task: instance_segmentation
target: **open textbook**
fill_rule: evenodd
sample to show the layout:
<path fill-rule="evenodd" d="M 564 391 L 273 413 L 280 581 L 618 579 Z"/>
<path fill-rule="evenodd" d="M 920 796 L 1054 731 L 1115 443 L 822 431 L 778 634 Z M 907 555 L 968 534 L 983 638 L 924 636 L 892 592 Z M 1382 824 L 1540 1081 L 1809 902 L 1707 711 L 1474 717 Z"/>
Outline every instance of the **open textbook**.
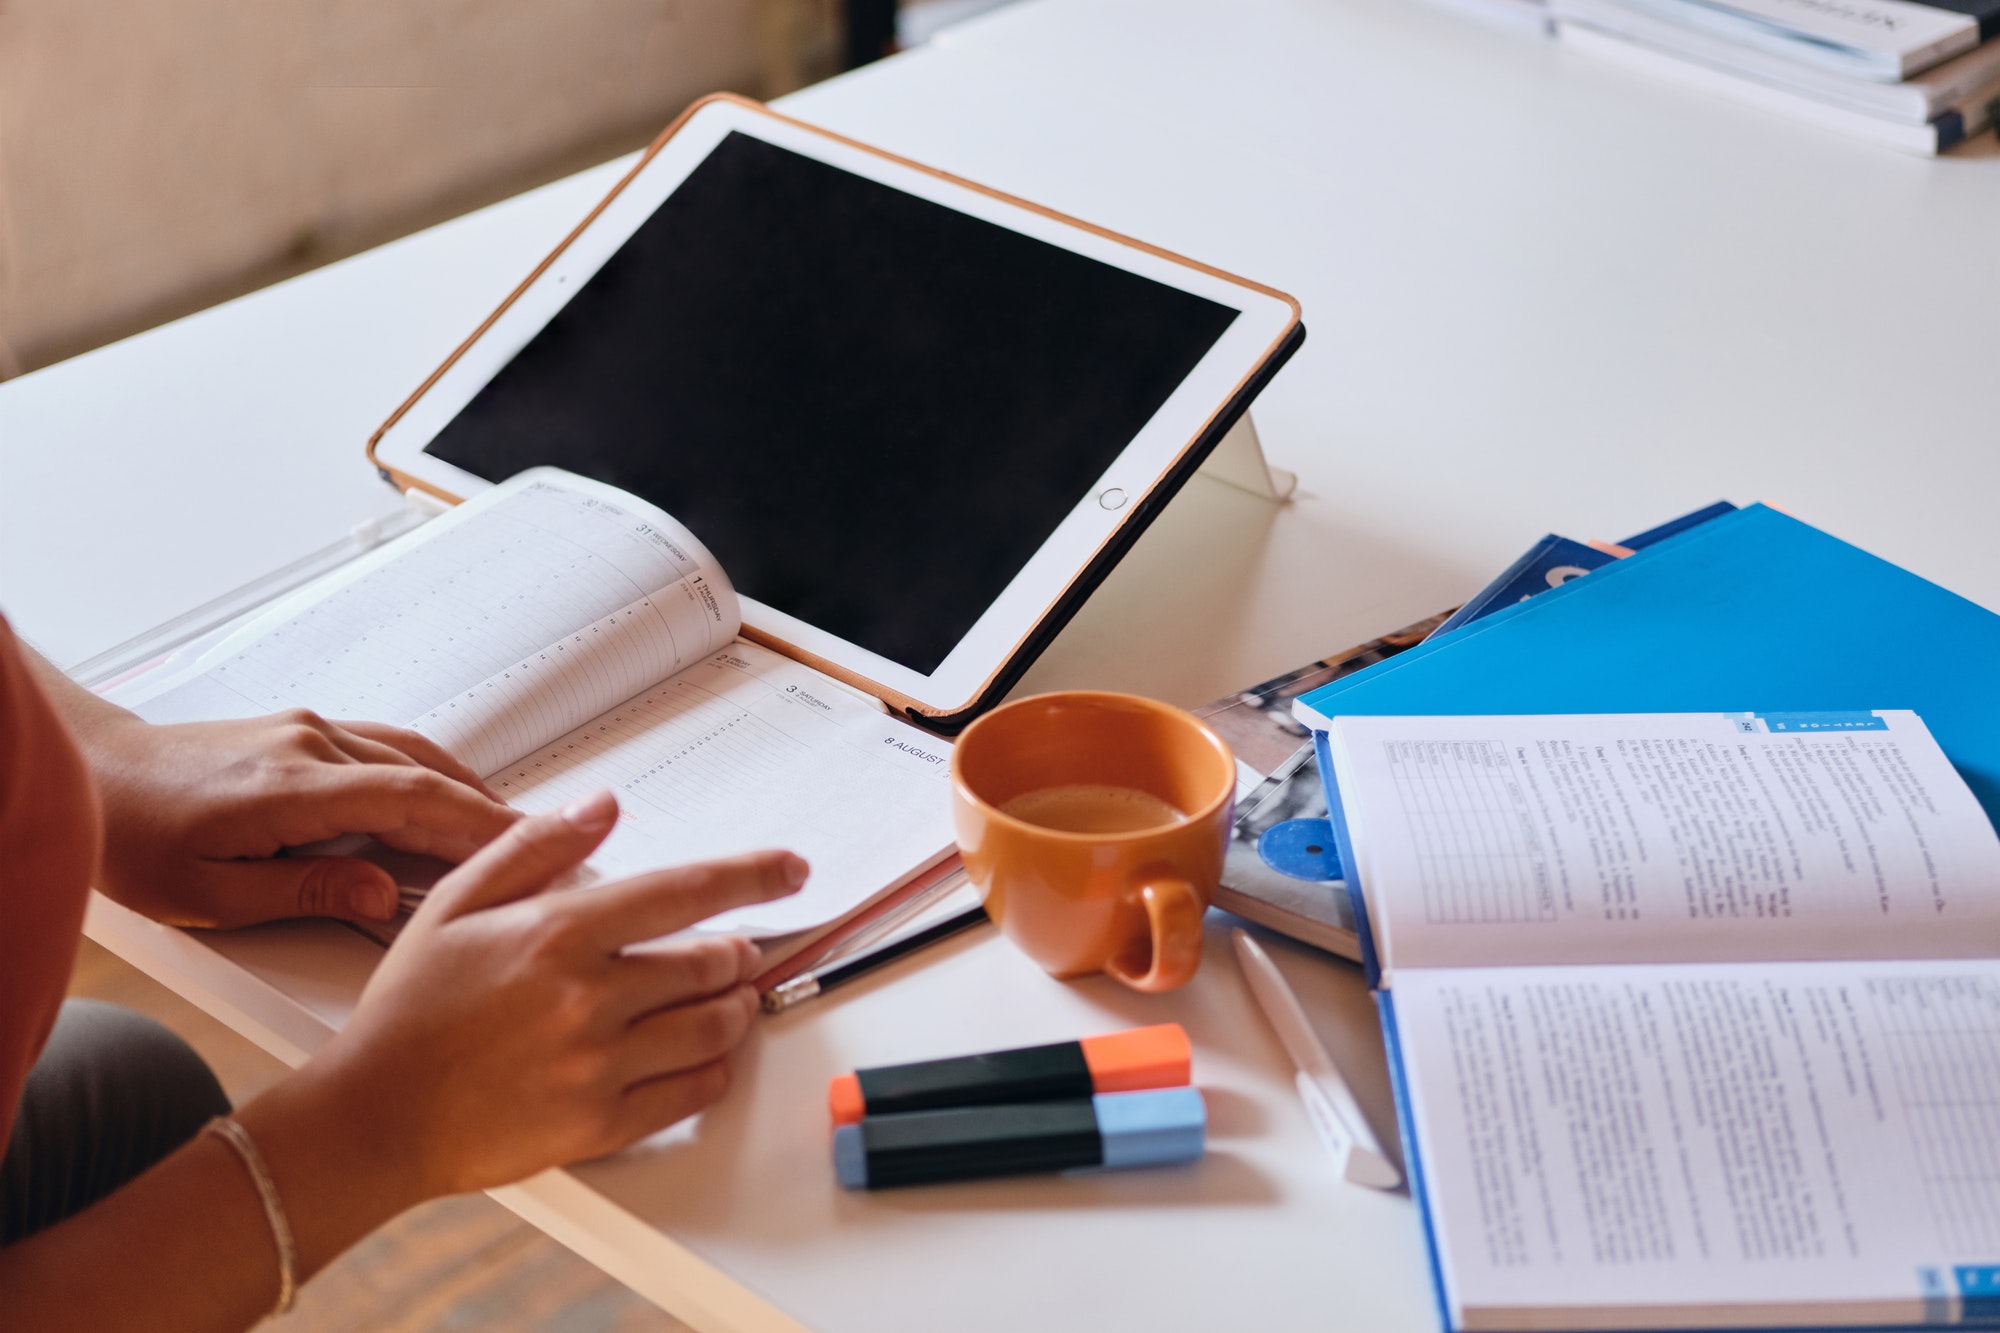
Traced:
<path fill-rule="evenodd" d="M 1212 702 L 1194 712 L 1228 741 L 1237 758 L 1241 781 L 1216 906 L 1294 938 L 1353 960 L 1362 956 L 1348 888 L 1326 823 L 1328 808 L 1309 728 L 1293 715 L 1295 702 L 1414 647 L 1563 586 L 1620 558 L 1735 511 L 1733 503 L 1720 500 L 1615 543 L 1585 543 L 1548 533 L 1462 605 Z"/>
<path fill-rule="evenodd" d="M 1961 778 L 1914 713 L 1336 718 L 1321 744 L 1334 779 L 1336 831 L 1377 975 L 1413 1186 L 1425 1213 L 1448 1327 L 1589 1329 L 1993 1323 L 2000 1312 L 2000 838 Z"/>
<path fill-rule="evenodd" d="M 825 675 L 737 637 L 741 612 L 729 578 L 692 534 L 660 510 L 618 489 L 546 467 L 523 473 L 279 604 L 184 664 L 172 664 L 117 696 L 153 722 L 245 717 L 300 706 L 334 719 L 369 719 L 407 726 L 439 742 L 518 809 L 543 812 L 600 788 L 615 789 L 624 813 L 584 877 L 609 877 L 766 847 L 787 847 L 809 860 L 813 874 L 797 896 L 717 916 L 707 926 L 769 937 L 813 930 L 845 917 L 949 855 L 948 744 L 891 716 L 876 702 Z"/>

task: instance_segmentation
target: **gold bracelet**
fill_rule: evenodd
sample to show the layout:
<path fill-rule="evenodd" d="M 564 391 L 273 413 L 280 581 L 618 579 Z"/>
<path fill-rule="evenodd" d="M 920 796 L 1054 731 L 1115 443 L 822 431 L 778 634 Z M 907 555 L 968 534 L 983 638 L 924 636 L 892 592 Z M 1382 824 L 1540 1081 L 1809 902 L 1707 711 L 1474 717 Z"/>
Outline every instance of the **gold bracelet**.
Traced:
<path fill-rule="evenodd" d="M 229 1145 L 241 1159 L 249 1173 L 263 1206 L 278 1253 L 279 1267 L 279 1295 L 272 1314 L 283 1314 L 292 1310 L 297 1290 L 296 1274 L 297 1268 L 296 1251 L 293 1236 L 276 1186 L 261 1155 L 247 1131 L 233 1118 L 224 1116 L 213 1119 L 204 1126 L 203 1132 L 212 1134 Z"/>

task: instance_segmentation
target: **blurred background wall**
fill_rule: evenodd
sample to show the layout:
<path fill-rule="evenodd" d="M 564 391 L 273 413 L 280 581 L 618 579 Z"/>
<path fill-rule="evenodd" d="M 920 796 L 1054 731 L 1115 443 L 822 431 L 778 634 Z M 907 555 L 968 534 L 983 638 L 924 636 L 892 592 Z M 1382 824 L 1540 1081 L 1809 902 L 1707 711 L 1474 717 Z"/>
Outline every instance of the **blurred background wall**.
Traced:
<path fill-rule="evenodd" d="M 0 377 L 37 367 L 492 201 L 643 144 L 696 96 L 723 89 L 769 98 L 834 72 L 844 55 L 841 0 L 0 0 Z"/>

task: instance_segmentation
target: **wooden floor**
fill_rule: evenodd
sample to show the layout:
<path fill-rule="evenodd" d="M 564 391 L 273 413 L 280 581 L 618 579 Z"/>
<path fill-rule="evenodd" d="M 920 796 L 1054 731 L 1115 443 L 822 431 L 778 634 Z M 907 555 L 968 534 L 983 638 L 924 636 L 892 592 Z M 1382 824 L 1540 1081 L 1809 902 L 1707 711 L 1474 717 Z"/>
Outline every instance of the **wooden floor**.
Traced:
<path fill-rule="evenodd" d="M 356 1246 L 303 1289 L 292 1314 L 259 1326 L 270 1333 L 413 1333 L 420 1330 L 532 1330 L 554 1333 L 683 1333 L 687 1328 L 481 1194 L 435 1202 L 406 1214 Z M 110 1001 L 154 1017 L 190 1042 L 214 1069 L 233 1100 L 240 1104 L 284 1074 L 283 1064 L 91 942 L 84 941 L 73 978 L 71 993 Z"/>

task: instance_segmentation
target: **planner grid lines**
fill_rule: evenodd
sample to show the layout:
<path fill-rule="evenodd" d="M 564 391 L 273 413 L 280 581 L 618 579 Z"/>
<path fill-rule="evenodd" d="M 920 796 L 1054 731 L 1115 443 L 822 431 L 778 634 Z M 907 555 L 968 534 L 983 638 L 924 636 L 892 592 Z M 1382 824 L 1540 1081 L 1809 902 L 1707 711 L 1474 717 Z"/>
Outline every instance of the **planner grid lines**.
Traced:
<path fill-rule="evenodd" d="M 1937 977 L 1890 977 L 1866 983 L 1898 1086 L 1938 1241 L 1952 1257 L 1987 1259 L 2000 1252 L 2000 986 L 1991 977 L 1961 975 Z"/>
<path fill-rule="evenodd" d="M 330 715 L 408 722 L 493 677 L 495 663 L 525 662 L 538 650 L 563 639 L 580 622 L 596 622 L 673 583 L 683 575 L 669 553 L 632 540 L 630 515 L 578 504 L 578 496 L 551 488 L 528 488 L 486 512 L 483 529 L 467 525 L 444 530 L 308 607 L 208 673 L 258 711 L 300 705 Z M 663 673 L 671 654 L 652 675 Z"/>
<path fill-rule="evenodd" d="M 793 929 L 841 910 L 820 905 L 853 902 L 887 883 L 886 866 L 904 874 L 935 855 L 943 831 L 907 817 L 911 809 L 942 808 L 939 776 L 884 761 L 880 745 L 855 742 L 897 725 L 858 701 L 839 701 L 824 713 L 785 688 L 787 680 L 810 681 L 808 669 L 740 643 L 726 654 L 660 684 L 509 765 L 488 782 L 519 809 L 549 810 L 605 786 L 619 791 L 624 815 L 590 864 L 595 874 L 613 877 L 765 847 L 785 846 L 804 856 L 814 869 L 805 889 L 792 900 L 730 915 L 789 918 Z"/>
<path fill-rule="evenodd" d="M 1543 890 L 1549 879 L 1542 849 L 1533 837 L 1528 798 L 1515 775 L 1507 747 L 1498 740 L 1435 741 L 1384 741 L 1385 753 L 1416 852 L 1427 920 L 1434 924 L 1518 923 L 1556 920 L 1554 903 Z"/>
<path fill-rule="evenodd" d="M 651 598 L 645 598 L 538 650 L 423 714 L 412 725 L 486 776 L 547 739 L 561 736 L 597 716 L 605 699 L 627 699 L 682 665 L 672 625 Z"/>
<path fill-rule="evenodd" d="M 768 787 L 793 765 L 805 761 L 808 747 L 753 711 L 756 703 L 716 694 L 693 682 L 675 681 L 651 693 L 604 728 L 603 735 L 612 746 L 625 739 L 646 740 L 651 753 L 621 782 L 623 792 L 650 808 L 651 816 L 682 824 L 713 823 L 712 809 L 753 810 L 766 800 Z"/>
<path fill-rule="evenodd" d="M 706 834 L 725 824 L 767 826 L 797 834 L 804 825 L 846 836 L 857 825 L 845 815 L 877 806 L 881 793 L 851 792 L 829 804 L 826 784 L 811 771 L 840 759 L 830 747 L 842 723 L 811 714 L 767 680 L 732 671 L 720 690 L 682 676 L 662 683 L 494 774 L 491 785 L 525 809 L 551 808 L 610 784 L 626 797 L 627 823 L 674 842 L 691 829 Z M 665 845 L 645 856 L 658 865 Z"/>

